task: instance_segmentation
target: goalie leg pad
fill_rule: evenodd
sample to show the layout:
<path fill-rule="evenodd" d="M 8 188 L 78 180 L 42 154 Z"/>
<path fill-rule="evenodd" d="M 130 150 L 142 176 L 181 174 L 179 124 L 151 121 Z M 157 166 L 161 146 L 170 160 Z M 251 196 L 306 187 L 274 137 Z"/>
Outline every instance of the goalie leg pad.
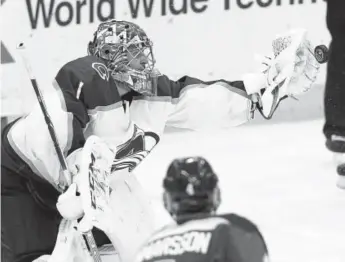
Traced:
<path fill-rule="evenodd" d="M 110 207 L 112 214 L 112 223 L 108 230 L 105 232 L 111 241 L 115 246 L 121 257 L 122 261 L 132 261 L 137 251 L 147 238 L 157 229 L 158 223 L 155 223 L 154 211 L 151 203 L 149 199 L 134 175 L 124 172 L 115 175 L 111 183 L 112 193 L 111 191 Z"/>
<path fill-rule="evenodd" d="M 118 170 L 115 172 L 111 172 L 111 167 L 116 154 L 100 139 L 96 137 L 90 137 L 86 142 L 83 151 L 83 155 L 81 163 L 78 185 L 83 204 L 83 208 L 85 215 L 81 222 L 79 230 L 84 231 L 91 229 L 94 226 L 102 230 L 110 240 L 118 253 L 121 261 L 132 261 L 136 252 L 146 239 L 152 234 L 155 229 L 155 214 L 150 202 L 149 198 L 134 175 L 126 169 Z"/>

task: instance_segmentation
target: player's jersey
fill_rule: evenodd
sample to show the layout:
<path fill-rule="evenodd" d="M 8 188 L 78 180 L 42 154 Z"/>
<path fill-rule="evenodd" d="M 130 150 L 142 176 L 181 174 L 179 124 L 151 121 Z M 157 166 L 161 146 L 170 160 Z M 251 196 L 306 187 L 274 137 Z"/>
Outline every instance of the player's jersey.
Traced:
<path fill-rule="evenodd" d="M 88 136 L 95 135 L 106 141 L 110 147 L 115 148 L 117 153 L 113 169 L 131 171 L 146 157 L 159 141 L 166 126 L 191 129 L 195 130 L 209 128 L 221 128 L 240 125 L 248 121 L 250 104 L 242 81 L 230 82 L 222 80 L 210 82 L 206 82 L 186 76 L 174 82 L 164 75 L 158 76 L 155 96 L 144 96 L 133 91 L 121 98 L 115 82 L 110 75 L 102 61 L 92 56 L 87 56 L 70 62 L 63 66 L 58 73 L 53 84 L 55 91 L 45 95 L 45 102 L 56 131 L 60 146 L 66 156 L 83 145 Z M 11 128 L 7 136 L 12 148 L 31 168 L 35 173 L 55 186 L 63 179 L 60 165 L 41 110 L 38 104 L 31 113 L 17 121 Z"/>
<path fill-rule="evenodd" d="M 136 262 L 154 262 L 163 261 L 188 262 L 268 262 L 268 251 L 264 240 L 258 229 L 253 223 L 246 219 L 235 214 L 229 214 L 222 216 L 215 216 L 193 219 L 178 225 L 171 225 L 165 227 L 153 235 L 141 248 L 136 257 Z"/>

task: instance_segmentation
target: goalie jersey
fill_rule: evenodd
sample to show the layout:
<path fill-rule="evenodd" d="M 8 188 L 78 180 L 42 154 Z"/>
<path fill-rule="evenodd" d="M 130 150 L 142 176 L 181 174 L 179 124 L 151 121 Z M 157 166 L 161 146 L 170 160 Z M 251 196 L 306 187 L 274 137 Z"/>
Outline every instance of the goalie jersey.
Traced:
<path fill-rule="evenodd" d="M 263 238 L 257 227 L 250 221 L 242 217 L 235 214 L 226 214 L 228 215 L 206 217 L 193 219 L 176 225 L 169 225 L 155 233 L 141 248 L 136 257 L 135 262 L 154 262 L 163 261 L 188 262 L 268 262 L 268 252 L 267 247 Z"/>
<path fill-rule="evenodd" d="M 174 82 L 164 75 L 158 76 L 156 96 L 144 96 L 133 91 L 121 97 L 115 82 L 109 74 L 108 70 L 99 58 L 92 56 L 87 56 L 69 62 L 59 70 L 53 83 L 54 92 L 47 93 L 44 97 L 47 109 L 54 126 L 60 146 L 66 156 L 84 145 L 86 139 L 91 135 L 95 135 L 106 141 L 109 146 L 115 149 L 116 155 L 113 170 L 126 170 L 130 172 L 146 157 L 159 141 L 166 126 L 196 130 L 211 128 L 225 128 L 242 124 L 248 121 L 250 104 L 242 81 L 230 82 L 223 80 L 205 82 L 195 78 L 185 76 Z M 65 183 L 59 162 L 41 110 L 38 103 L 29 114 L 17 120 L 11 127 L 7 133 L 8 145 L 21 157 L 37 176 L 33 178 L 47 181 L 54 186 Z"/>

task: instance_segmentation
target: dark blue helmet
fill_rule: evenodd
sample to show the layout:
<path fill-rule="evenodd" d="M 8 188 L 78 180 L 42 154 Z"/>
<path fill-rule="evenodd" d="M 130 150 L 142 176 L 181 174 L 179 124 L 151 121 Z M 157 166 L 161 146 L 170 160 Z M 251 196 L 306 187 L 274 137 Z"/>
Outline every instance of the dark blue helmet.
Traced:
<path fill-rule="evenodd" d="M 168 168 L 166 176 L 163 181 L 164 193 L 164 198 L 163 198 L 165 207 L 171 215 L 175 216 L 198 213 L 209 213 L 216 210 L 220 203 L 220 192 L 218 186 L 218 177 L 213 171 L 211 166 L 203 157 L 187 157 L 173 160 Z"/>

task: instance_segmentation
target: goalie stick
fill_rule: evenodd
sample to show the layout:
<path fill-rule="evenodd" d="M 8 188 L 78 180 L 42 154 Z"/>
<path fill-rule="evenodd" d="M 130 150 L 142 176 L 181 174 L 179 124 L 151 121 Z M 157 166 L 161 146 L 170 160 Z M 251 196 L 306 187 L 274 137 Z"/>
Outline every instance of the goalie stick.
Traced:
<path fill-rule="evenodd" d="M 53 123 L 48 112 L 42 95 L 35 76 L 32 69 L 31 65 L 26 53 L 26 47 L 22 41 L 17 47 L 21 56 L 27 72 L 30 78 L 31 83 L 34 90 L 46 123 L 49 131 L 50 136 L 53 142 L 54 146 L 56 152 L 61 166 L 63 171 L 63 174 L 69 186 L 71 183 L 71 179 L 70 174 L 67 167 L 67 163 L 65 158 L 63 154 L 57 138 Z M 83 237 L 86 243 L 89 248 L 89 251 L 95 262 L 100 262 L 102 261 L 95 242 L 92 232 L 91 231 L 83 233 Z M 66 191 L 66 186 L 58 185 L 62 192 Z"/>

